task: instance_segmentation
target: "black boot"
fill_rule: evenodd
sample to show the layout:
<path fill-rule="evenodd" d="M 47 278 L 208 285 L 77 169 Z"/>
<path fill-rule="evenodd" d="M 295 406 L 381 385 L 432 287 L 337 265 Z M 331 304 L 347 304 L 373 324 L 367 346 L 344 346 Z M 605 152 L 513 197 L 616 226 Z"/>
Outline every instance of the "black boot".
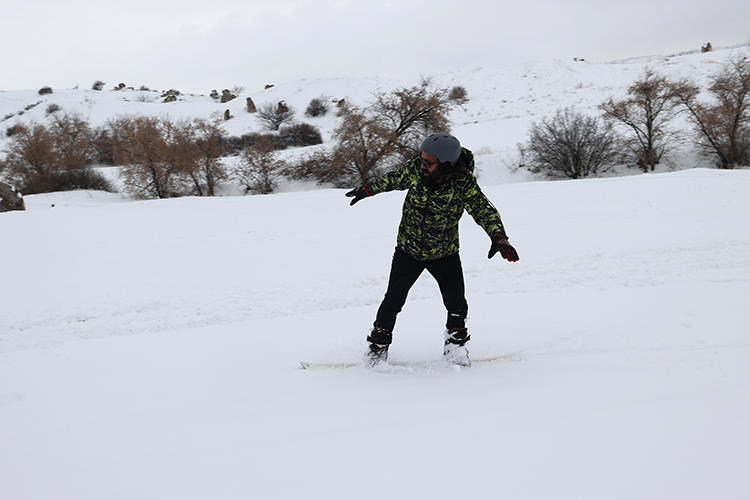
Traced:
<path fill-rule="evenodd" d="M 370 334 L 367 338 L 369 345 L 367 352 L 365 354 L 365 363 L 370 367 L 387 362 L 388 348 L 392 341 L 392 332 L 386 329 L 376 326 L 374 326 Z"/>

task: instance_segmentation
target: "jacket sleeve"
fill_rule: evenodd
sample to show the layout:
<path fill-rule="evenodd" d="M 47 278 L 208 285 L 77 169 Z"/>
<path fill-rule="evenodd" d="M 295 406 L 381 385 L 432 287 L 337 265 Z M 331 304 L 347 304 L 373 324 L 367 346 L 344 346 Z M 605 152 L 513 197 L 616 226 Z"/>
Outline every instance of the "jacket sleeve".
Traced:
<path fill-rule="evenodd" d="M 465 203 L 465 209 L 473 218 L 478 225 L 482 227 L 489 236 L 496 232 L 501 232 L 505 235 L 505 230 L 500 215 L 497 210 L 488 199 L 481 190 L 473 174 L 469 181 Z"/>
<path fill-rule="evenodd" d="M 411 158 L 402 167 L 389 172 L 377 179 L 368 186 L 370 193 L 374 195 L 383 192 L 397 190 L 404 190 L 408 189 L 414 185 L 419 181 L 419 167 L 415 158 Z"/>

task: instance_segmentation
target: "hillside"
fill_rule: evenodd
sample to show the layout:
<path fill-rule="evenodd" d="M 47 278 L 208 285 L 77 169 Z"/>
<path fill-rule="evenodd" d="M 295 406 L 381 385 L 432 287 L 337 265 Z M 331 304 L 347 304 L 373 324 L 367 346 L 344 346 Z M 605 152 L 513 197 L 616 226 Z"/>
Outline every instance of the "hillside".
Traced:
<path fill-rule="evenodd" d="M 506 65 L 499 59 L 495 65 L 426 76 L 431 78 L 436 86 L 449 88 L 458 84 L 468 90 L 469 102 L 451 113 L 454 134 L 477 155 L 478 175 L 484 183 L 493 183 L 530 180 L 528 173 L 511 171 L 510 167 L 516 164 L 517 143 L 525 141 L 530 123 L 555 112 L 558 108 L 572 106 L 581 111 L 598 114 L 597 106 L 610 96 L 622 96 L 629 85 L 638 78 L 646 66 L 672 78 L 690 77 L 702 85 L 733 54 L 750 54 L 750 46 L 738 46 L 705 53 L 685 53 L 673 56 L 654 56 L 602 63 L 574 60 L 555 60 Z M 0 91 L 0 133 L 17 122 L 44 121 L 47 105 L 56 104 L 64 111 L 75 111 L 87 118 L 95 127 L 118 115 L 141 114 L 179 118 L 202 117 L 221 117 L 227 108 L 234 117 L 223 125 L 229 136 L 262 130 L 260 122 L 245 110 L 246 97 L 252 98 L 256 106 L 284 100 L 297 111 L 297 120 L 313 124 L 321 130 L 325 144 L 329 143 L 338 121 L 333 112 L 321 118 L 307 118 L 303 114 L 311 99 L 323 97 L 329 100 L 343 99 L 361 105 L 369 102 L 374 92 L 418 84 L 416 75 L 414 81 L 401 81 L 373 78 L 311 79 L 280 83 L 267 90 L 251 89 L 224 105 L 207 96 L 185 95 L 178 102 L 162 103 L 159 92 L 70 89 L 55 89 L 53 94 L 39 96 L 36 89 L 24 91 Z M 688 144 L 678 148 L 662 169 L 669 170 L 703 166 Z M 8 141 L 3 132 L 0 136 L 0 152 Z M 287 155 L 298 155 L 301 151 L 287 151 Z M 115 83 L 110 82 L 105 88 L 111 89 Z M 27 111 L 25 107 L 40 102 Z"/>

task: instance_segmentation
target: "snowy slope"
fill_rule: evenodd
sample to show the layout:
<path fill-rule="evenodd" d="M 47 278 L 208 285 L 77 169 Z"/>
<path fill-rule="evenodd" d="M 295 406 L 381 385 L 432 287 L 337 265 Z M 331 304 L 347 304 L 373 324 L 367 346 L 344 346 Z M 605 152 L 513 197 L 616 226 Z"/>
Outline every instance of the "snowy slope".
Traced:
<path fill-rule="evenodd" d="M 407 498 L 746 499 L 750 441 L 750 317 L 746 314 L 750 287 L 750 171 L 697 170 L 584 181 L 516 183 L 484 187 L 501 212 L 522 259 L 517 264 L 485 259 L 489 241 L 468 216 L 462 221 L 462 257 L 467 282 L 473 357 L 514 353 L 521 361 L 407 373 L 299 370 L 298 361 L 356 360 L 384 289 L 404 193 L 385 193 L 350 208 L 340 189 L 264 196 L 134 202 L 98 193 L 28 196 L 29 211 L 0 214 L 4 287 L 0 291 L 0 499 L 86 499 Z M 427 360 L 440 357 L 444 315 L 436 285 L 426 274 L 417 282 L 397 326 L 392 359 Z"/>
<path fill-rule="evenodd" d="M 508 65 L 500 59 L 489 66 L 449 71 L 443 74 L 427 75 L 439 87 L 463 86 L 468 90 L 469 102 L 451 113 L 453 131 L 462 142 L 476 153 L 479 178 L 487 183 L 494 183 L 529 180 L 528 174 L 511 172 L 508 168 L 516 164 L 516 144 L 525 141 L 531 122 L 553 114 L 559 108 L 570 106 L 584 112 L 599 114 L 597 107 L 610 96 L 621 96 L 647 67 L 672 78 L 690 77 L 702 85 L 733 55 L 750 56 L 750 46 L 737 46 L 706 53 L 687 53 L 676 56 L 652 56 L 606 63 L 568 60 L 551 60 Z M 332 101 L 342 99 L 361 105 L 371 102 L 373 93 L 419 84 L 416 75 L 413 81 L 373 78 L 306 79 L 280 83 L 267 90 L 251 89 L 224 105 L 207 96 L 185 95 L 178 102 L 162 103 L 159 92 L 122 91 L 78 89 L 56 89 L 53 94 L 38 96 L 37 89 L 22 91 L 0 91 L 0 152 L 7 144 L 5 129 L 17 123 L 43 122 L 48 105 L 57 104 L 65 111 L 75 111 L 87 118 L 95 127 L 118 115 L 141 114 L 179 118 L 199 117 L 203 118 L 222 117 L 227 108 L 235 118 L 223 123 L 229 136 L 262 130 L 261 123 L 245 110 L 246 98 L 251 97 L 257 106 L 284 100 L 297 111 L 297 119 L 320 127 L 325 143 L 329 143 L 338 121 L 333 112 L 324 117 L 308 118 L 303 114 L 311 99 L 320 97 Z M 665 169 L 679 169 L 703 165 L 688 145 L 675 152 Z M 685 129 L 682 117 L 674 124 Z M 26 112 L 24 107 L 41 102 Z"/>

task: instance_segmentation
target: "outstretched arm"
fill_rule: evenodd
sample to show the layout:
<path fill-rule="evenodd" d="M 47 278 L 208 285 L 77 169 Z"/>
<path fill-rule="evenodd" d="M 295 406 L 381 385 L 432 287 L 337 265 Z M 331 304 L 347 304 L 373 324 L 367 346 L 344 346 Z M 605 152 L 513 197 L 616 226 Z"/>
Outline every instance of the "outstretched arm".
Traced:
<path fill-rule="evenodd" d="M 406 190 L 418 182 L 420 178 L 418 158 L 413 158 L 409 160 L 400 168 L 387 173 L 369 184 L 365 184 L 354 189 L 346 193 L 346 197 L 354 197 L 350 205 L 352 205 L 364 198 L 383 192 L 395 190 Z"/>

